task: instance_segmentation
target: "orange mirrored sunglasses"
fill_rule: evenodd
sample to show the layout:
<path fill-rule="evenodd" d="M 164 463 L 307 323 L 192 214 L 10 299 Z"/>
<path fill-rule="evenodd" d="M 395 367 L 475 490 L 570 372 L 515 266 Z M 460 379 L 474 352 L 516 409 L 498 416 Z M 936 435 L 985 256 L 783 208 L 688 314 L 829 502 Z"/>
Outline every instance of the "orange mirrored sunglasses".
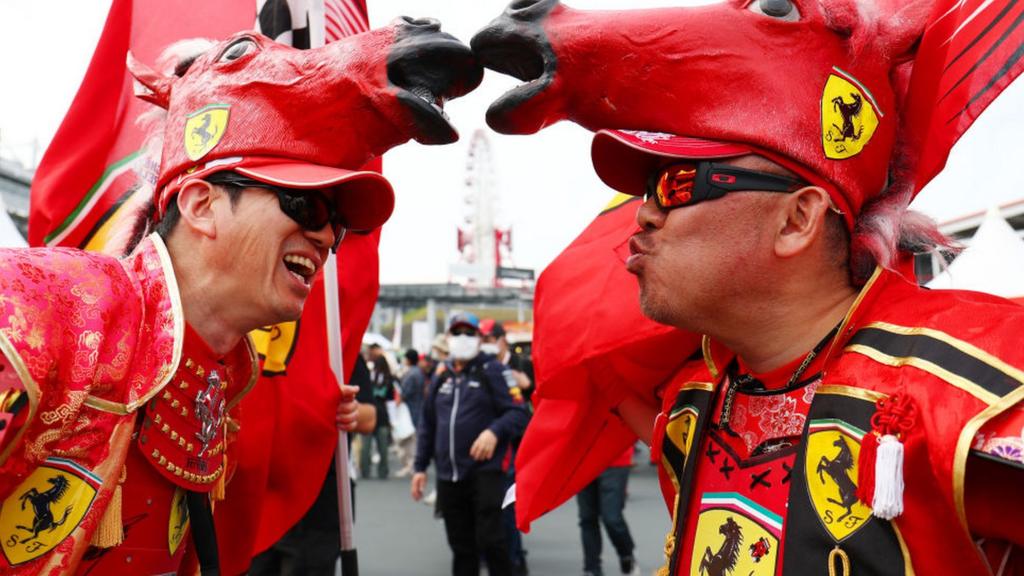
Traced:
<path fill-rule="evenodd" d="M 658 206 L 664 210 L 668 210 L 722 197 L 728 192 L 749 191 L 756 191 L 790 193 L 808 185 L 802 181 L 784 176 L 740 168 L 727 164 L 711 162 L 681 162 L 659 168 L 651 173 L 648 180 L 644 200 L 653 196 Z"/>

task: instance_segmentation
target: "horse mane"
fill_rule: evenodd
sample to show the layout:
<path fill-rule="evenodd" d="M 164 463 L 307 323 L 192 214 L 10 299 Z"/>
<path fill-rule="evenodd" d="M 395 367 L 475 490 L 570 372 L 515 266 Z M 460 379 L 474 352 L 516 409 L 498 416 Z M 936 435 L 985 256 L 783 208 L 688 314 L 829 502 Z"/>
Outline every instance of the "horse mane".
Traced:
<path fill-rule="evenodd" d="M 743 540 L 743 535 L 737 523 L 730 517 L 729 520 L 731 522 L 730 526 L 735 526 L 735 531 L 726 537 L 725 545 L 723 550 L 727 564 L 731 566 L 735 565 Z"/>
<path fill-rule="evenodd" d="M 123 220 L 114 225 L 109 245 L 104 247 L 104 252 L 119 255 L 129 255 L 142 239 L 153 231 L 152 218 L 156 210 L 152 202 L 155 183 L 158 176 L 163 143 L 167 110 L 155 105 L 149 110 L 139 115 L 135 123 L 145 135 L 140 156 L 133 163 L 137 184 L 126 194 Z M 167 47 L 157 59 L 156 69 L 165 74 L 182 77 L 196 60 L 216 44 L 212 39 L 194 38 L 176 42 Z"/>
<path fill-rule="evenodd" d="M 54 496 L 52 499 L 53 502 L 60 500 L 70 487 L 70 482 L 63 476 L 56 476 L 50 479 L 51 482 L 54 486 Z"/>
<path fill-rule="evenodd" d="M 855 286 L 861 286 L 870 278 L 876 266 L 892 271 L 896 270 L 901 258 L 924 254 L 938 255 L 938 262 L 945 263 L 947 257 L 957 255 L 964 247 L 940 231 L 934 219 L 908 207 L 914 198 L 914 163 L 916 156 L 911 140 L 905 133 L 898 137 L 890 163 L 889 180 L 885 190 L 866 204 L 857 218 L 851 237 L 850 250 L 850 277 Z"/>

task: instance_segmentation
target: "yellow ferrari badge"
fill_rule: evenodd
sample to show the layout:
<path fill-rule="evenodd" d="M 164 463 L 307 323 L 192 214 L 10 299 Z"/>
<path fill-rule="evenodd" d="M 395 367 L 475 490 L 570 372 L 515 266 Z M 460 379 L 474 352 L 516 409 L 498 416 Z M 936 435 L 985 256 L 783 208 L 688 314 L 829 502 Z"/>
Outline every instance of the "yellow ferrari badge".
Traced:
<path fill-rule="evenodd" d="M 805 463 L 805 477 L 810 498 L 817 516 L 831 536 L 839 543 L 864 526 L 871 519 L 871 509 L 857 498 L 858 460 L 863 431 L 847 423 L 833 419 L 823 419 L 810 422 Z"/>
<path fill-rule="evenodd" d="M 184 135 L 184 145 L 188 158 L 194 161 L 199 160 L 212 150 L 221 140 L 226 130 L 228 123 L 230 106 L 226 104 L 211 104 L 186 116 Z"/>
<path fill-rule="evenodd" d="M 682 454 L 685 460 L 691 452 L 695 434 L 695 430 L 698 417 L 698 413 L 695 407 L 687 405 L 672 413 L 666 426 L 666 439 L 671 441 Z"/>
<path fill-rule="evenodd" d="M 285 373 L 289 362 L 294 351 L 297 340 L 299 325 L 298 321 L 290 321 L 254 330 L 249 334 L 259 355 L 264 359 L 263 374 L 278 374 Z"/>
<path fill-rule="evenodd" d="M 778 553 L 778 544 L 781 536 L 782 518 L 755 502 L 737 493 L 707 493 L 702 496 L 689 574 L 734 574 L 746 576 L 773 576 L 776 572 Z"/>
<path fill-rule="evenodd" d="M 168 528 L 168 547 L 170 556 L 174 556 L 184 538 L 189 526 L 189 516 L 187 507 L 187 503 L 184 490 L 179 487 L 175 489 L 170 509 Z"/>
<path fill-rule="evenodd" d="M 839 160 L 849 158 L 859 154 L 871 139 L 883 115 L 871 93 L 853 77 L 838 68 L 833 68 L 833 72 L 829 77 L 825 85 L 821 102 L 821 113 L 823 145 L 826 157 Z"/>
<path fill-rule="evenodd" d="M 100 478 L 74 462 L 60 458 L 49 458 L 20 484 L 3 503 L 0 512 L 0 545 L 9 564 L 17 565 L 36 559 L 53 549 L 72 533 L 88 512 L 102 482 Z"/>

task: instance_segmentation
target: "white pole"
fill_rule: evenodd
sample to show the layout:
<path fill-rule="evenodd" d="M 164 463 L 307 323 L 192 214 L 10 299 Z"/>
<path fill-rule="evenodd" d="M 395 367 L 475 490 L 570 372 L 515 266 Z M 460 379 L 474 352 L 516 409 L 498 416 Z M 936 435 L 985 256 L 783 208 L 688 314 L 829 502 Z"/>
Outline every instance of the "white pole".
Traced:
<path fill-rule="evenodd" d="M 330 366 L 340 386 L 345 383 L 343 360 L 339 298 L 338 275 L 339 266 L 336 255 L 330 253 L 324 267 L 325 303 L 327 338 Z M 349 463 L 348 436 L 345 431 L 339 431 L 335 462 L 339 503 L 340 542 L 342 554 L 342 573 L 345 574 L 346 556 L 350 556 L 354 559 L 355 551 L 351 487 L 349 473 Z"/>

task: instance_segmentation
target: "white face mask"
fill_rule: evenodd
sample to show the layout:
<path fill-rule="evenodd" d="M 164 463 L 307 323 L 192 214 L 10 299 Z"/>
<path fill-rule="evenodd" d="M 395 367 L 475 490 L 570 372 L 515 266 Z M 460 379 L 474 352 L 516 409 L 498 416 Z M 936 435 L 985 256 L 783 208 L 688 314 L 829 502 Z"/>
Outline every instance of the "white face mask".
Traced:
<path fill-rule="evenodd" d="M 498 343 L 483 343 L 480 347 L 480 351 L 489 354 L 494 355 L 498 355 L 499 351 Z"/>
<path fill-rule="evenodd" d="M 481 347 L 479 336 L 459 335 L 460 336 L 448 335 L 448 341 L 450 356 L 456 360 L 470 360 L 477 356 Z"/>

